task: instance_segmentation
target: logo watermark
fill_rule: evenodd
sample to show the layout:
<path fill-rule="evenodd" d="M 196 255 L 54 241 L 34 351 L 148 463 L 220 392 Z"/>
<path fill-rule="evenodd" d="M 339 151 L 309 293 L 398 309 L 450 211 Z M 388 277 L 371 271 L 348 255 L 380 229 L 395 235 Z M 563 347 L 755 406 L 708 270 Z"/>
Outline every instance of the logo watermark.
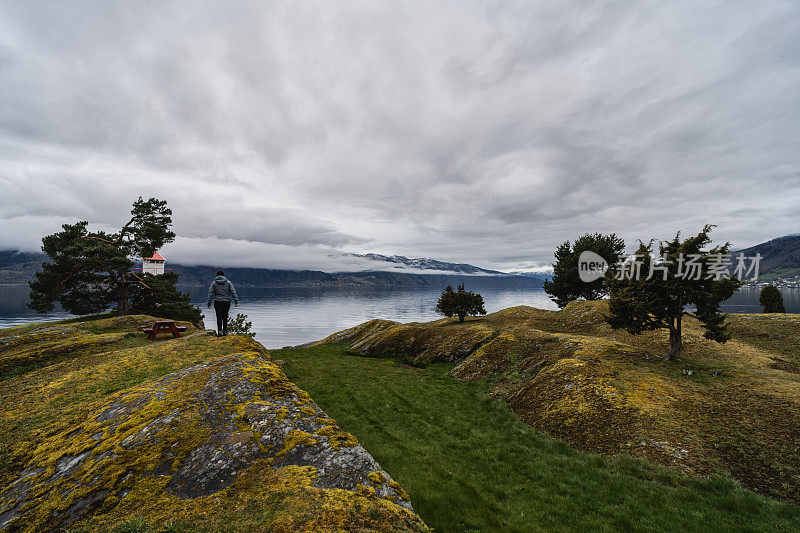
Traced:
<path fill-rule="evenodd" d="M 735 257 L 731 254 L 710 254 L 706 255 L 682 253 L 673 258 L 653 256 L 649 257 L 649 261 L 645 261 L 646 257 L 639 254 L 620 256 L 614 266 L 616 279 L 622 280 L 659 279 L 666 281 L 671 274 L 674 279 L 691 280 L 708 280 L 737 279 L 741 281 L 754 281 L 758 279 L 761 255 L 747 256 L 741 253 Z M 604 276 L 609 267 L 606 261 L 595 252 L 585 251 L 580 254 L 578 264 L 579 276 L 582 281 L 589 283 Z"/>
<path fill-rule="evenodd" d="M 578 263 L 579 277 L 584 283 L 589 283 L 604 277 L 609 266 L 606 260 L 600 254 L 587 250 L 580 253 Z"/>

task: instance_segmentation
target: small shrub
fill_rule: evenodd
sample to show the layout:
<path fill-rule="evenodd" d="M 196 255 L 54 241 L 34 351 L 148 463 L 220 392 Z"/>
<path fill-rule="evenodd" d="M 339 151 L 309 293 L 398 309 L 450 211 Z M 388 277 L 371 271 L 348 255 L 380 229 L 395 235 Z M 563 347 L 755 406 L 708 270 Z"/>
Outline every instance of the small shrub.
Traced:
<path fill-rule="evenodd" d="M 786 313 L 786 311 L 782 295 L 778 289 L 773 285 L 766 285 L 761 291 L 759 299 L 760 304 L 764 307 L 764 313 Z"/>
<path fill-rule="evenodd" d="M 247 315 L 245 314 L 238 313 L 235 318 L 229 321 L 228 326 L 228 332 L 234 334 L 246 335 L 251 337 L 255 337 L 256 333 L 251 330 L 252 326 L 252 322 L 247 321 Z"/>

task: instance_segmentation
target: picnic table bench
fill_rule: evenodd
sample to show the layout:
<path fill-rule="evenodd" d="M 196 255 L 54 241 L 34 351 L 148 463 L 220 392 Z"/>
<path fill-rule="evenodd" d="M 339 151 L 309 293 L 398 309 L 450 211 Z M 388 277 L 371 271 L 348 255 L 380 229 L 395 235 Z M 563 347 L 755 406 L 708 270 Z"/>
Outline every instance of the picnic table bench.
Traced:
<path fill-rule="evenodd" d="M 150 340 L 154 340 L 159 333 L 171 333 L 175 339 L 176 338 L 180 337 L 180 332 L 187 331 L 187 326 L 178 325 L 177 326 L 173 320 L 160 320 L 155 322 L 153 326 L 143 326 L 139 328 Z"/>

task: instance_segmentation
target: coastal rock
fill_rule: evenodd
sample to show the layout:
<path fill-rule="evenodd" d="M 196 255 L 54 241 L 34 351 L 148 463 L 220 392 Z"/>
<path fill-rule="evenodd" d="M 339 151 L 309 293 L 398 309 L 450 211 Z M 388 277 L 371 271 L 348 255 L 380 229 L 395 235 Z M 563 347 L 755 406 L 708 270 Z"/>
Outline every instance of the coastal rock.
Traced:
<path fill-rule="evenodd" d="M 348 341 L 352 350 L 368 354 L 378 353 L 411 355 L 417 362 L 456 361 L 465 358 L 484 342 L 494 335 L 491 329 L 479 324 L 466 324 L 461 327 L 435 327 L 431 325 L 440 326 L 450 321 L 440 321 L 429 324 L 410 323 L 406 324 L 376 319 L 332 335 L 316 344 Z"/>
<path fill-rule="evenodd" d="M 88 404 L 83 422 L 63 425 L 57 431 L 36 435 L 34 448 L 25 456 L 26 462 L 0 493 L 0 531 L 46 531 L 78 527 L 106 531 L 133 517 L 141 517 L 151 524 L 162 524 L 179 515 L 210 528 L 220 527 L 221 514 L 232 509 L 270 508 L 269 530 L 339 531 L 344 530 L 423 531 L 428 529 L 411 507 L 408 495 L 351 435 L 343 430 L 314 403 L 309 395 L 291 382 L 253 339 L 212 339 L 204 335 L 147 346 L 148 352 L 166 357 L 196 343 L 210 343 L 224 353 L 226 347 L 246 349 L 209 359 L 124 389 L 105 400 Z"/>

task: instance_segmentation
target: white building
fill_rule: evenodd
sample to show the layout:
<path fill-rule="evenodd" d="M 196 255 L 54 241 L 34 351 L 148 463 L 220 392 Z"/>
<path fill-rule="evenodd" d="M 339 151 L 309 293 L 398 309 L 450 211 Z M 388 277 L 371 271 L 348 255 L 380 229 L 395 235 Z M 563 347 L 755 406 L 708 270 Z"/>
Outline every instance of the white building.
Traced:
<path fill-rule="evenodd" d="M 164 274 L 165 268 L 165 258 L 161 256 L 158 252 L 154 252 L 152 256 L 148 258 L 142 258 L 142 270 L 144 274 L 148 274 L 159 275 Z"/>

